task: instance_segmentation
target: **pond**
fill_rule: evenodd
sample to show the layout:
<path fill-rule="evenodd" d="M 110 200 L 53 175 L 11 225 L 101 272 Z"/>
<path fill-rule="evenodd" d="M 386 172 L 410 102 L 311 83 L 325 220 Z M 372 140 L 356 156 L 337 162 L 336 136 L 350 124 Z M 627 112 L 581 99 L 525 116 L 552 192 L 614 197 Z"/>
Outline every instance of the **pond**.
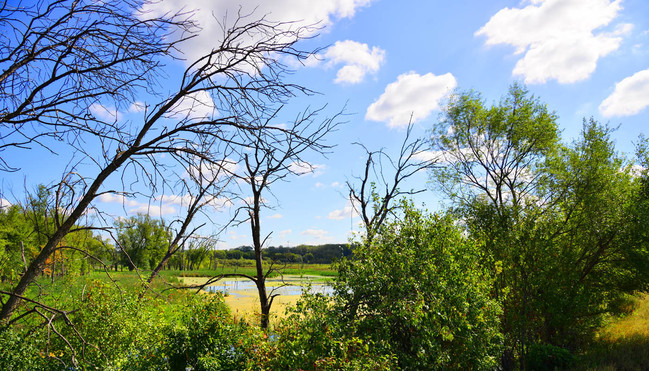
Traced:
<path fill-rule="evenodd" d="M 310 283 L 311 292 L 316 293 L 321 293 L 325 295 L 330 295 L 334 292 L 332 286 L 326 283 L 314 281 L 311 277 L 297 276 L 285 276 L 283 279 L 279 278 L 266 280 L 266 287 L 268 295 L 273 289 L 275 294 L 279 294 L 282 296 L 299 296 L 308 289 Z M 257 289 L 255 284 L 249 280 L 222 280 L 213 285 L 205 287 L 205 290 L 209 292 L 220 292 L 226 295 L 234 297 L 241 297 L 257 295 Z"/>

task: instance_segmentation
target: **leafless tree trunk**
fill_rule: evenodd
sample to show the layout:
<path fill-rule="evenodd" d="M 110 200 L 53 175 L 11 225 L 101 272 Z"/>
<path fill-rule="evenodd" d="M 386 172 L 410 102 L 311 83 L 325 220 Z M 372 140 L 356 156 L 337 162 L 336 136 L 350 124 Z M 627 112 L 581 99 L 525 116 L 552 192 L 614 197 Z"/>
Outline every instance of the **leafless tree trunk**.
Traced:
<path fill-rule="evenodd" d="M 388 216 L 400 207 L 394 203 L 401 197 L 416 194 L 424 191 L 426 189 L 410 190 L 402 190 L 403 182 L 417 173 L 435 166 L 436 161 L 422 156 L 427 147 L 425 139 L 411 139 L 413 126 L 411 122 L 408 127 L 397 158 L 392 158 L 382 150 L 372 151 L 360 144 L 366 152 L 367 158 L 363 175 L 356 178 L 360 186 L 351 182 L 347 182 L 350 200 L 355 210 L 361 217 L 364 229 L 366 242 L 370 244 L 374 236 Z"/>
<path fill-rule="evenodd" d="M 275 128 L 275 133 L 260 130 L 247 138 L 254 144 L 253 153 L 244 155 L 245 171 L 244 179 L 250 187 L 253 199 L 246 205 L 255 255 L 256 271 L 256 277 L 249 277 L 256 285 L 260 302 L 261 316 L 260 323 L 262 328 L 268 328 L 270 311 L 274 298 L 279 295 L 273 291 L 268 292 L 266 288 L 266 279 L 274 270 L 272 266 L 264 271 L 263 254 L 263 248 L 270 234 L 262 237 L 260 220 L 262 208 L 268 206 L 262 196 L 264 192 L 269 192 L 272 184 L 285 178 L 290 175 L 299 175 L 313 170 L 310 164 L 304 160 L 303 156 L 307 151 L 323 154 L 332 147 L 324 144 L 324 137 L 338 126 L 337 115 L 332 118 L 327 119 L 316 125 L 314 121 L 320 110 L 303 112 L 294 121 L 290 129 Z M 265 128 L 272 128 L 269 118 L 263 126 Z"/>

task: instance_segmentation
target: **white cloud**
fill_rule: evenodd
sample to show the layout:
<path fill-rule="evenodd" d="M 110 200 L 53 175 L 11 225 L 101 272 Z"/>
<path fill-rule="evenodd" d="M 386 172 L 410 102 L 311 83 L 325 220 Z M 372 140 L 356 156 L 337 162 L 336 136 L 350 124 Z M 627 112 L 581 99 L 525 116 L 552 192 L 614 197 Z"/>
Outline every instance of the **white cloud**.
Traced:
<path fill-rule="evenodd" d="M 278 237 L 281 239 L 285 239 L 288 235 L 292 234 L 292 229 L 285 229 L 287 230 L 283 230 L 279 232 L 278 233 Z"/>
<path fill-rule="evenodd" d="M 118 203 L 124 205 L 131 206 L 131 207 L 140 205 L 142 204 L 135 200 L 126 198 L 124 195 L 112 193 L 102 193 L 98 198 L 100 202 L 109 203 Z"/>
<path fill-rule="evenodd" d="M 156 197 L 155 200 L 160 202 L 163 203 L 171 204 L 181 206 L 186 206 L 190 204 L 192 202 L 193 198 L 191 195 L 187 194 L 182 196 L 176 195 L 161 195 Z"/>
<path fill-rule="evenodd" d="M 635 177 L 639 177 L 643 175 L 647 170 L 648 169 L 643 166 L 638 164 L 633 164 L 630 168 L 629 170 L 631 175 Z"/>
<path fill-rule="evenodd" d="M 350 40 L 338 41 L 324 53 L 324 58 L 328 60 L 328 66 L 343 65 L 338 71 L 335 81 L 337 83 L 346 83 L 353 84 L 362 82 L 365 77 L 368 73 L 376 73 L 379 69 L 384 60 L 385 55 L 385 51 L 377 47 L 371 48 L 366 44 Z"/>
<path fill-rule="evenodd" d="M 446 152 L 442 151 L 436 151 L 426 150 L 424 151 L 420 151 L 414 154 L 413 157 L 415 160 L 428 162 L 428 161 L 432 162 L 437 161 L 448 162 L 448 161 L 445 157 Z"/>
<path fill-rule="evenodd" d="M 277 213 L 269 216 L 267 216 L 267 218 L 272 219 L 281 219 L 283 216 L 281 214 Z"/>
<path fill-rule="evenodd" d="M 103 193 L 98 198 L 100 202 L 109 203 L 117 203 L 129 207 L 128 212 L 130 214 L 140 213 L 153 215 L 159 217 L 159 216 L 175 214 L 177 211 L 174 205 L 184 206 L 183 202 L 186 202 L 188 196 L 174 196 L 176 195 L 158 196 L 152 200 L 161 202 L 158 204 L 152 204 L 140 202 L 136 200 L 126 198 L 124 195 L 111 193 Z"/>
<path fill-rule="evenodd" d="M 439 76 L 429 73 L 422 76 L 414 72 L 399 75 L 397 81 L 389 84 L 380 98 L 368 107 L 365 118 L 372 121 L 387 122 L 389 127 L 403 127 L 408 124 L 412 115 L 413 122 L 417 122 L 428 117 L 432 111 L 440 108 L 440 102 L 457 84 L 455 77 L 449 73 Z"/>
<path fill-rule="evenodd" d="M 325 169 L 326 169 L 326 165 L 322 164 L 312 164 L 305 162 L 294 162 L 289 165 L 289 170 L 299 175 L 299 176 L 303 175 L 312 174 L 313 177 L 317 177 L 323 174 Z"/>
<path fill-rule="evenodd" d="M 0 198 L 0 209 L 8 208 L 12 206 L 12 203 L 7 200 L 3 198 Z"/>
<path fill-rule="evenodd" d="M 255 13 L 248 20 L 255 20 L 265 15 L 268 20 L 276 22 L 285 22 L 284 27 L 289 28 L 295 28 L 302 25 L 317 25 L 323 27 L 329 26 L 337 19 L 353 17 L 357 9 L 369 5 L 372 0 L 321 0 L 315 1 L 293 0 L 275 0 L 271 1 L 253 0 L 232 1 L 228 0 L 161 0 L 163 1 L 147 2 L 143 10 L 146 16 L 158 16 L 175 13 L 182 9 L 183 11 L 196 10 L 192 17 L 201 29 L 199 35 L 184 42 L 181 48 L 189 64 L 205 55 L 216 45 L 222 41 L 218 38 L 223 34 L 218 22 L 222 22 L 227 14 L 227 24 L 232 25 L 238 13 L 245 14 Z M 313 35 L 319 30 L 315 29 L 310 34 L 305 32 L 304 37 Z"/>
<path fill-rule="evenodd" d="M 210 118 L 218 114 L 217 110 L 212 97 L 207 91 L 198 91 L 183 97 L 177 104 L 172 107 L 165 117 L 173 119 L 179 119 L 198 120 Z"/>
<path fill-rule="evenodd" d="M 207 205 L 211 206 L 214 209 L 218 211 L 226 207 L 230 207 L 234 205 L 234 203 L 229 198 L 223 197 L 212 197 L 212 198 L 208 200 Z"/>
<path fill-rule="evenodd" d="M 472 149 L 468 147 L 463 148 L 456 148 L 452 151 L 437 151 L 427 150 L 418 152 L 414 154 L 413 158 L 418 161 L 448 164 L 454 163 L 460 161 L 461 159 L 476 160 Z M 484 148 L 479 149 L 483 153 L 490 153 Z"/>
<path fill-rule="evenodd" d="M 140 101 L 135 101 L 137 102 L 132 103 L 129 108 L 128 111 L 132 113 L 136 113 L 143 112 L 146 108 L 146 104 Z"/>
<path fill-rule="evenodd" d="M 317 182 L 315 185 L 316 188 L 318 189 L 325 188 L 326 186 L 326 185 L 320 182 Z"/>
<path fill-rule="evenodd" d="M 99 103 L 93 103 L 89 108 L 91 114 L 98 119 L 103 121 L 110 122 L 115 122 L 121 120 L 122 114 L 114 107 L 107 107 Z"/>
<path fill-rule="evenodd" d="M 176 213 L 176 209 L 170 205 L 159 205 L 139 204 L 139 205 L 128 210 L 129 213 L 135 213 L 148 214 L 154 216 L 158 216 L 171 215 Z"/>
<path fill-rule="evenodd" d="M 336 188 L 340 187 L 342 185 L 338 182 L 333 182 L 332 184 L 331 182 L 331 187 Z"/>
<path fill-rule="evenodd" d="M 331 240 L 331 237 L 327 235 L 329 232 L 325 230 L 319 229 L 308 229 L 299 233 L 303 236 L 306 236 L 314 238 L 319 241 L 327 241 Z"/>
<path fill-rule="evenodd" d="M 227 158 L 216 164 L 202 162 L 197 166 L 190 167 L 188 172 L 186 172 L 184 177 L 193 179 L 197 182 L 200 178 L 201 185 L 206 185 L 216 178 L 216 179 L 221 180 L 236 173 L 239 168 L 238 163 L 229 158 Z"/>
<path fill-rule="evenodd" d="M 335 220 L 342 220 L 346 219 L 355 218 L 359 216 L 357 212 L 356 212 L 350 202 L 348 202 L 346 206 L 344 208 L 335 210 L 329 213 L 327 217 L 328 219 Z"/>
<path fill-rule="evenodd" d="M 246 235 L 241 235 L 236 233 L 238 232 L 231 230 L 228 233 L 229 238 L 234 241 L 240 240 L 248 238 L 248 236 Z"/>
<path fill-rule="evenodd" d="M 516 48 L 515 53 L 523 55 L 514 68 L 513 74 L 524 77 L 526 83 L 544 83 L 552 78 L 560 83 L 571 83 L 588 78 L 595 71 L 598 59 L 618 49 L 622 39 L 622 35 L 630 31 L 631 25 L 621 24 L 611 33 L 602 32 L 594 33 L 595 30 L 608 25 L 615 19 L 622 8 L 620 0 L 532 0 L 530 4 L 523 8 L 504 8 L 497 13 L 481 28 L 474 35 L 487 37 L 486 45 L 508 44 Z"/>
<path fill-rule="evenodd" d="M 243 205 L 249 206 L 252 206 L 254 202 L 254 197 L 250 196 L 251 197 L 246 197 L 240 200 Z M 263 205 L 267 205 L 268 203 L 266 199 L 262 197 L 261 199 L 260 197 L 260 204 Z"/>
<path fill-rule="evenodd" d="M 639 72 L 616 83 L 614 92 L 602 102 L 598 110 L 606 117 L 619 116 L 628 116 L 637 114 L 649 105 L 649 69 Z"/>

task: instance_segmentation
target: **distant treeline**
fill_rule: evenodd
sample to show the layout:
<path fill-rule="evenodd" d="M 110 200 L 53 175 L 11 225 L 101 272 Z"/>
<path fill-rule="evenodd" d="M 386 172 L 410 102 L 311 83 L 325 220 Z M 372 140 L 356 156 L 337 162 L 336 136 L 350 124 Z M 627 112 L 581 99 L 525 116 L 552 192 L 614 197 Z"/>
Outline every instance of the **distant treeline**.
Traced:
<path fill-rule="evenodd" d="M 301 245 L 293 247 L 286 247 L 282 246 L 276 247 L 272 246 L 263 250 L 263 256 L 270 259 L 281 262 L 293 263 L 330 264 L 336 259 L 350 256 L 352 252 L 353 246 L 348 244 L 326 244 L 322 245 Z M 254 259 L 254 249 L 250 246 L 241 246 L 233 249 L 214 251 L 216 257 L 222 259 Z"/>

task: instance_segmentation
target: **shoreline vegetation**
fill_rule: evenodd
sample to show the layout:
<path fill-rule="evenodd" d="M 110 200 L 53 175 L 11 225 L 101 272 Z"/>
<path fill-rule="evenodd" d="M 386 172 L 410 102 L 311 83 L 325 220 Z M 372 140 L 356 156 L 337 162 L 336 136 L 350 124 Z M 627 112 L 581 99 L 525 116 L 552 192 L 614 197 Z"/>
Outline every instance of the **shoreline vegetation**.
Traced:
<path fill-rule="evenodd" d="M 584 353 L 576 354 L 572 370 L 598 370 L 641 369 L 649 363 L 649 292 L 629 296 L 624 314 L 617 317 L 610 317 L 600 329 L 595 339 L 586 347 Z M 164 271 L 160 278 L 153 282 L 153 288 L 165 300 L 158 300 L 155 309 L 146 304 L 143 313 L 151 315 L 155 312 L 160 318 L 160 324 L 181 321 L 180 316 L 187 315 L 195 308 L 196 302 L 207 302 L 211 299 L 222 302 L 227 306 L 227 323 L 240 324 L 258 324 L 259 302 L 255 291 L 234 291 L 227 295 L 209 293 L 203 291 L 197 296 L 195 290 L 169 289 L 171 284 L 178 286 L 203 284 L 210 277 L 229 272 L 240 271 L 243 267 L 229 266 L 216 271 L 204 270 L 197 272 L 187 272 L 171 270 Z M 83 291 L 87 302 L 95 291 L 100 291 L 106 301 L 117 292 L 136 292 L 141 283 L 137 273 L 127 271 L 111 272 L 112 282 L 103 271 L 94 271 L 82 276 L 70 277 L 52 283 L 45 276 L 41 281 L 41 289 L 49 291 L 44 301 L 57 301 L 59 305 L 73 304 L 75 298 L 82 297 Z M 337 273 L 330 265 L 313 265 L 287 265 L 286 269 L 296 274 L 283 275 L 287 283 L 310 281 L 317 284 L 327 284 L 334 280 Z M 281 295 L 276 298 L 270 318 L 270 333 L 276 332 L 285 325 L 283 321 L 290 320 L 296 312 L 296 306 L 302 297 L 298 295 Z M 281 283 L 274 280 L 269 280 L 268 287 L 277 287 Z M 226 280 L 245 282 L 243 278 L 229 278 Z M 149 299 L 150 304 L 156 303 L 156 299 Z M 10 341 L 3 346 L 12 346 Z M 140 272 L 140 276 L 146 276 L 145 272 Z"/>

